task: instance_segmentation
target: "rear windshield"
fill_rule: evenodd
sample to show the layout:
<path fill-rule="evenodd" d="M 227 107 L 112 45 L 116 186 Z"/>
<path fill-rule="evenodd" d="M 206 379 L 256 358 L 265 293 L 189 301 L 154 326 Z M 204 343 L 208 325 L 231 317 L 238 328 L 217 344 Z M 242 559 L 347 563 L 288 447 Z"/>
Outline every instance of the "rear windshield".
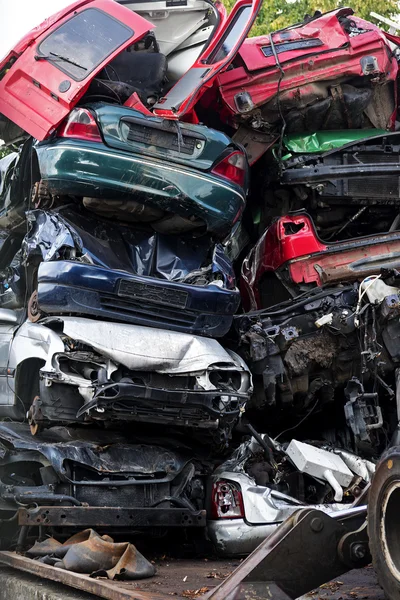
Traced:
<path fill-rule="evenodd" d="M 133 30 L 104 12 L 97 9 L 87 9 L 74 16 L 47 37 L 40 45 L 38 49 L 38 55 L 46 56 L 49 61 L 76 81 L 82 81 L 112 53 L 133 36 Z"/>

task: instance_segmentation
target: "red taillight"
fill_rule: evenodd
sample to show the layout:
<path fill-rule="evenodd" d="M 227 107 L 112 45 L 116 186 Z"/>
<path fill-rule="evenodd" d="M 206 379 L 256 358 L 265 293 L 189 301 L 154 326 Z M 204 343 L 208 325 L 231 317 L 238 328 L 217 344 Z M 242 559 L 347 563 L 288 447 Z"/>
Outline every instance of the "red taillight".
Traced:
<path fill-rule="evenodd" d="M 91 113 L 87 109 L 79 108 L 72 111 L 67 121 L 61 128 L 59 132 L 59 136 L 97 142 L 103 142 L 96 121 Z"/>
<path fill-rule="evenodd" d="M 240 487 L 232 482 L 221 480 L 213 484 L 211 503 L 211 518 L 214 519 L 228 518 L 232 519 L 237 518 L 244 518 L 245 515 L 244 510 L 243 499 Z"/>
<path fill-rule="evenodd" d="M 212 169 L 212 173 L 223 177 L 243 187 L 245 182 L 246 170 L 246 157 L 241 151 L 235 151 L 223 159 Z"/>

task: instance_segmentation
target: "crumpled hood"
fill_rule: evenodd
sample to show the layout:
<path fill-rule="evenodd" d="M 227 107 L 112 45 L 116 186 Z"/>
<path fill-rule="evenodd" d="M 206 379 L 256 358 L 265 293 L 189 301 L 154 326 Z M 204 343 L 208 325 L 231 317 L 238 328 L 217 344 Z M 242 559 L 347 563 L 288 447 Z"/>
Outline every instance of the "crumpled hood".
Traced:
<path fill-rule="evenodd" d="M 215 340 L 187 334 L 141 326 L 99 321 L 82 318 L 64 317 L 62 321 L 64 334 L 76 341 L 89 345 L 104 356 L 132 370 L 153 371 L 160 373 L 179 374 L 204 371 L 215 365 L 242 370 L 246 369 L 243 362 L 235 355 L 231 355 Z M 46 320 L 48 323 L 60 320 L 55 318 Z"/>
<path fill-rule="evenodd" d="M 98 430 L 75 430 L 65 427 L 54 427 L 44 431 L 33 437 L 27 424 L 19 423 L 0 423 L 0 442 L 11 444 L 14 449 L 36 451 L 45 456 L 58 474 L 62 477 L 66 477 L 64 462 L 71 461 L 90 468 L 102 474 L 130 473 L 140 476 L 137 482 L 143 484 L 146 476 L 154 482 L 156 477 L 157 482 L 173 480 L 186 464 L 188 460 L 169 450 L 154 445 L 134 444 L 129 444 L 127 437 L 113 431 L 111 436 L 110 432 Z M 0 456 L 5 454 L 0 445 Z"/>
<path fill-rule="evenodd" d="M 214 244 L 208 235 L 198 239 L 161 234 L 138 227 L 134 228 L 125 225 L 104 221 L 94 216 L 76 212 L 67 207 L 59 211 L 32 210 L 26 213 L 29 229 L 23 243 L 24 253 L 28 258 L 33 255 L 41 256 L 44 262 L 62 259 L 65 254 L 72 250 L 76 253 L 77 260 L 113 270 L 170 281 L 193 283 L 202 280 L 208 283 L 218 278 L 226 289 L 235 289 L 236 282 L 232 264 L 225 254 L 222 244 Z"/>

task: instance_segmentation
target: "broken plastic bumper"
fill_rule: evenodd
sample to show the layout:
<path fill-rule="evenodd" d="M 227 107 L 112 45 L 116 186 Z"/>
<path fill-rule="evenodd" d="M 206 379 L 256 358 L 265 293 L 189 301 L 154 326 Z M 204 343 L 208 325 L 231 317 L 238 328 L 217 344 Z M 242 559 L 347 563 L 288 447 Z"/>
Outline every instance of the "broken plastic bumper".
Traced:
<path fill-rule="evenodd" d="M 148 159 L 139 154 L 112 150 L 104 145 L 91 142 L 57 140 L 57 141 L 36 146 L 43 179 L 47 182 L 50 192 L 59 195 L 64 194 L 95 198 L 138 199 L 151 198 L 151 204 L 163 210 L 175 212 L 179 207 L 179 214 L 188 218 L 194 215 L 205 222 L 208 231 L 222 237 L 228 234 L 233 224 L 243 211 L 245 204 L 245 193 L 242 188 L 207 172 L 192 169 L 157 159 Z"/>
<path fill-rule="evenodd" d="M 38 278 L 38 299 L 41 310 L 48 314 L 82 314 L 131 323 L 214 337 L 221 337 L 226 334 L 231 325 L 233 316 L 237 309 L 240 301 L 238 290 L 225 290 L 215 285 L 197 286 L 182 284 L 146 277 L 134 276 L 128 273 L 70 261 L 57 261 L 40 264 Z"/>
<path fill-rule="evenodd" d="M 250 525 L 243 519 L 222 519 L 208 522 L 208 535 L 213 544 L 215 549 L 219 556 L 237 556 L 249 554 L 277 528 L 279 524 L 278 522 L 274 523 L 258 525 Z"/>

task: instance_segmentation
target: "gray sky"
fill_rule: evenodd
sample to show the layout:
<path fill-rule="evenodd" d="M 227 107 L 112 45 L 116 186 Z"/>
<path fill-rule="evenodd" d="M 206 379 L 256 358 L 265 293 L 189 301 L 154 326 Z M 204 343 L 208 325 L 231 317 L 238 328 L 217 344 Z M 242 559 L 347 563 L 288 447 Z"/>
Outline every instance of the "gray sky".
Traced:
<path fill-rule="evenodd" d="M 75 0 L 0 0 L 0 59 L 6 55 L 16 42 L 31 29 L 39 24 L 45 19 L 65 6 L 70 4 Z"/>

